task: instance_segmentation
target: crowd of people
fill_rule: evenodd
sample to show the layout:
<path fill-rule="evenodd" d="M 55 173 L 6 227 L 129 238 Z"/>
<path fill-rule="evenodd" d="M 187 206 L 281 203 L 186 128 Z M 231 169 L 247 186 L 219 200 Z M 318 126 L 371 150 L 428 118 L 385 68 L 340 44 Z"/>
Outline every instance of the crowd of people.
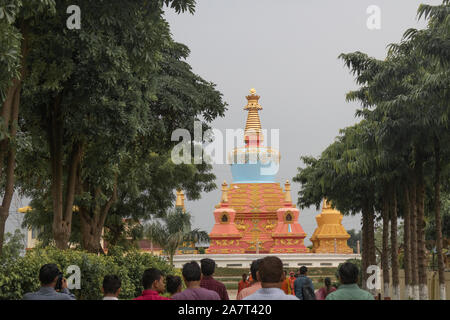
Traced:
<path fill-rule="evenodd" d="M 336 288 L 332 286 L 330 278 L 325 278 L 323 287 L 315 291 L 313 283 L 307 275 L 308 271 L 306 265 L 299 268 L 297 276 L 293 271 L 288 274 L 283 268 L 282 260 L 275 256 L 268 256 L 252 262 L 250 268 L 250 276 L 243 274 L 238 286 L 237 300 L 374 300 L 372 294 L 359 288 L 357 284 L 359 273 L 358 266 L 348 262 L 341 265 L 338 271 L 340 285 Z M 143 292 L 133 300 L 229 300 L 228 293 L 224 284 L 213 278 L 216 264 L 214 260 L 206 258 L 198 262 L 192 261 L 183 265 L 182 276 L 170 275 L 165 276 L 161 271 L 155 268 L 150 268 L 144 271 L 142 278 Z M 23 300 L 75 300 L 75 296 L 69 291 L 66 280 L 62 275 L 56 264 L 46 264 L 40 268 L 39 277 L 41 286 L 38 291 L 24 295 Z M 118 300 L 121 288 L 121 279 L 116 275 L 108 275 L 104 277 L 102 286 L 103 300 Z M 183 281 L 185 286 L 183 291 Z"/>

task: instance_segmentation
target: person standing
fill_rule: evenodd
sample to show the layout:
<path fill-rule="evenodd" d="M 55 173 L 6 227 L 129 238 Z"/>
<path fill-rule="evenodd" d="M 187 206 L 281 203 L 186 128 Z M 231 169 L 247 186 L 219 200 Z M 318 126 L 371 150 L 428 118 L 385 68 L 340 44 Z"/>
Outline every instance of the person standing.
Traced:
<path fill-rule="evenodd" d="M 268 256 L 263 259 L 259 265 L 258 270 L 256 274 L 257 278 L 261 283 L 261 288 L 254 293 L 244 298 L 243 300 L 298 300 L 298 298 L 294 296 L 285 294 L 283 290 L 281 289 L 283 281 L 285 281 L 285 276 L 283 270 L 283 266 L 282 262 L 278 257 L 274 256 Z"/>
<path fill-rule="evenodd" d="M 202 276 L 200 284 L 201 287 L 210 290 L 217 292 L 219 295 L 221 300 L 229 300 L 228 292 L 227 291 L 225 285 L 221 282 L 214 279 L 213 276 L 215 269 L 216 264 L 214 260 L 207 258 L 205 258 L 200 261 L 201 265 L 201 270 Z"/>
<path fill-rule="evenodd" d="M 258 259 L 253 261 L 250 267 L 251 274 L 251 278 L 252 280 L 247 288 L 241 290 L 237 295 L 236 301 L 237 300 L 241 300 L 250 295 L 254 293 L 258 290 L 261 289 L 261 284 L 258 280 L 256 276 L 259 266 L 263 259 Z"/>
<path fill-rule="evenodd" d="M 242 289 L 243 289 L 248 287 L 249 283 L 248 279 L 247 281 L 247 277 L 248 277 L 246 273 L 242 274 L 242 279 L 239 281 L 238 286 L 238 295 L 239 293 Z"/>
<path fill-rule="evenodd" d="M 336 291 L 336 288 L 332 286 L 331 285 L 331 279 L 328 277 L 327 276 L 324 280 L 324 287 L 320 288 L 316 293 L 316 300 L 325 300 L 326 297 L 332 292 Z"/>
<path fill-rule="evenodd" d="M 287 272 L 285 269 L 283 274 L 284 276 L 284 280 L 282 285 L 282 289 L 285 293 L 286 294 L 290 294 L 290 289 L 289 291 L 290 283 L 289 278 L 287 276 Z"/>
<path fill-rule="evenodd" d="M 121 289 L 121 282 L 120 278 L 116 275 L 106 275 L 103 280 L 102 288 L 101 290 L 104 295 L 103 301 L 104 300 L 119 300 L 118 297 L 120 293 Z"/>
<path fill-rule="evenodd" d="M 201 271 L 200 267 L 197 262 L 192 261 L 183 265 L 182 273 L 183 279 L 186 285 L 186 289 L 183 291 L 175 294 L 171 297 L 175 300 L 221 300 L 219 294 L 213 290 L 209 290 L 200 286 L 201 278 Z"/>
<path fill-rule="evenodd" d="M 288 278 L 289 284 L 289 288 L 290 294 L 295 295 L 294 284 L 294 283 L 297 278 L 294 272 L 292 270 L 289 275 L 289 280 Z"/>
<path fill-rule="evenodd" d="M 358 267 L 354 263 L 346 262 L 340 266 L 338 271 L 339 279 L 341 283 L 337 290 L 327 295 L 326 300 L 374 300 L 373 295 L 367 291 L 360 289 L 357 284 L 359 273 Z"/>
<path fill-rule="evenodd" d="M 56 264 L 45 264 L 40 268 L 39 275 L 39 279 L 41 287 L 37 292 L 27 293 L 23 295 L 23 300 L 76 300 L 75 296 L 70 292 L 68 288 L 66 279 L 62 275 Z M 56 291 L 58 281 L 61 285 L 58 293 L 57 289 Z"/>
<path fill-rule="evenodd" d="M 169 300 L 171 299 L 160 295 L 165 292 L 165 286 L 164 277 L 161 271 L 155 268 L 150 268 L 145 270 L 143 276 L 142 282 L 144 289 L 141 295 L 133 300 Z"/>
<path fill-rule="evenodd" d="M 304 300 L 304 299 L 303 290 L 307 288 L 308 286 L 314 295 L 314 288 L 313 284 L 311 280 L 307 275 L 308 270 L 306 266 L 302 266 L 299 270 L 299 275 L 297 279 L 295 280 L 294 285 L 294 290 L 296 297 L 300 299 L 300 300 Z"/>

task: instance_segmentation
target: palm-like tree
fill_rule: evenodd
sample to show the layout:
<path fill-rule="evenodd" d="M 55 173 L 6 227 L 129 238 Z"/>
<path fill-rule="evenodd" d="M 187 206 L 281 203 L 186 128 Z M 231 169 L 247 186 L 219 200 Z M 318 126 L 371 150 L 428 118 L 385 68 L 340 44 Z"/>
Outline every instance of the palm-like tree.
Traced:
<path fill-rule="evenodd" d="M 191 242 L 206 242 L 210 240 L 207 232 L 197 229 L 191 229 L 191 215 L 177 208 L 177 209 L 168 212 L 154 221 L 146 225 L 145 230 L 145 236 L 152 242 L 160 246 L 165 252 L 168 255 L 170 264 L 173 265 L 173 258 L 177 251 L 186 241 Z"/>

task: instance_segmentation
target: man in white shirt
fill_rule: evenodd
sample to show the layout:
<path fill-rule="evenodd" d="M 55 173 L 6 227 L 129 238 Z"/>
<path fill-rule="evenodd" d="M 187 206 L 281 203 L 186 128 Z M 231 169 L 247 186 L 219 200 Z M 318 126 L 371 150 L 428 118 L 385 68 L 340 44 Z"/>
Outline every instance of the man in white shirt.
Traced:
<path fill-rule="evenodd" d="M 103 300 L 119 300 L 118 297 L 120 293 L 121 287 L 121 282 L 120 278 L 116 275 L 106 275 L 104 278 L 103 282 L 102 289 L 101 289 L 104 296 Z"/>
<path fill-rule="evenodd" d="M 261 282 L 261 288 L 254 293 L 244 298 L 243 300 L 299 300 L 296 296 L 292 295 L 288 295 L 281 289 L 284 280 L 284 274 L 282 261 L 278 257 L 274 256 L 266 256 L 261 262 L 258 267 L 257 276 L 257 280 Z"/>

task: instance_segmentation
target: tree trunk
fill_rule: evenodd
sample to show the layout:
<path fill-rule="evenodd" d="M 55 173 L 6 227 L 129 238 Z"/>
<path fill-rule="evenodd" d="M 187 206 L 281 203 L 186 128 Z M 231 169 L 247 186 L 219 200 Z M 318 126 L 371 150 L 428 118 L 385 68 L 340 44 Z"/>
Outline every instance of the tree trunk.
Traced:
<path fill-rule="evenodd" d="M 0 209 L 0 256 L 2 255 L 6 221 L 8 217 L 14 191 L 14 174 L 16 159 L 16 152 L 15 139 L 17 132 L 22 82 L 26 75 L 26 61 L 29 51 L 28 40 L 29 42 L 28 25 L 24 20 L 20 26 L 21 31 L 23 38 L 21 45 L 21 60 L 20 79 L 13 79 L 11 87 L 8 90 L 6 98 L 2 105 L 1 115 L 6 131 L 10 135 L 0 142 L 0 179 L 5 181 L 5 189 L 3 195 L 2 203 Z M 3 172 L 3 168 L 6 154 L 7 155 L 5 172 Z M 5 173 L 5 178 L 2 177 Z"/>
<path fill-rule="evenodd" d="M 424 204 L 424 193 L 425 191 L 423 171 L 423 160 L 422 155 L 418 154 L 415 167 L 416 171 L 417 184 L 416 188 L 417 224 L 417 235 L 418 257 L 419 288 L 420 298 L 422 300 L 428 300 L 427 273 L 426 258 L 425 237 Z"/>
<path fill-rule="evenodd" d="M 411 171 L 411 178 L 412 176 L 410 187 L 410 235 L 411 259 L 411 278 L 412 288 L 414 300 L 420 300 L 419 287 L 418 264 L 418 256 L 417 233 L 417 221 L 416 188 L 416 180 L 415 173 Z"/>
<path fill-rule="evenodd" d="M 8 217 L 14 191 L 14 176 L 16 153 L 16 147 L 11 141 L 7 141 L 3 146 L 8 149 L 2 151 L 7 151 L 7 164 L 5 170 L 6 177 L 5 178 L 5 189 L 0 209 L 0 257 L 2 253 L 6 221 Z M 16 135 L 17 131 L 18 115 L 20 102 L 20 98 L 21 84 L 19 83 L 15 91 L 14 97 L 12 101 L 11 118 L 12 122 L 9 129 L 10 139 L 14 139 Z"/>
<path fill-rule="evenodd" d="M 383 273 L 383 283 L 384 297 L 390 297 L 389 278 L 390 280 L 389 273 L 389 195 L 385 187 L 385 190 L 383 200 L 382 217 L 383 221 L 382 240 L 382 248 L 381 261 Z"/>
<path fill-rule="evenodd" d="M 376 253 L 375 238 L 375 214 L 374 205 L 372 201 L 369 201 L 368 212 L 369 216 L 368 217 L 368 237 L 367 242 L 368 240 L 369 254 L 369 265 L 377 265 Z"/>
<path fill-rule="evenodd" d="M 440 144 L 437 136 L 434 140 L 435 166 L 435 170 L 434 193 L 435 191 L 434 200 L 435 217 L 436 239 L 436 251 L 438 264 L 440 300 L 446 300 L 445 272 L 445 268 L 443 252 L 442 226 L 441 225 L 440 202 L 440 177 L 441 173 L 440 156 Z"/>
<path fill-rule="evenodd" d="M 95 190 L 91 196 L 98 205 L 92 206 L 93 209 L 80 207 L 80 217 L 82 233 L 82 248 L 93 253 L 104 253 L 103 249 L 101 245 L 102 233 L 105 223 L 108 212 L 109 213 L 111 206 L 117 201 L 117 176 L 116 178 L 113 193 L 105 205 L 101 206 L 98 203 L 102 193 L 100 187 L 96 187 Z M 89 184 L 85 182 L 83 185 L 89 186 Z"/>
<path fill-rule="evenodd" d="M 92 219 L 89 217 L 90 215 L 85 209 L 80 207 L 79 211 L 80 215 L 81 236 L 81 245 L 83 249 L 89 252 L 94 253 L 104 253 L 103 249 L 101 246 L 101 241 L 102 229 L 99 225 L 98 219 Z"/>
<path fill-rule="evenodd" d="M 369 201 L 368 212 L 368 223 L 367 232 L 368 230 L 367 239 L 367 244 L 369 252 L 368 263 L 370 265 L 377 265 L 376 251 L 375 238 L 375 213 L 374 209 L 373 202 Z M 368 290 L 375 296 L 377 293 L 378 289 L 374 287 L 372 290 Z"/>
<path fill-rule="evenodd" d="M 369 265 L 369 252 L 367 240 L 368 236 L 367 234 L 368 224 L 368 218 L 367 209 L 365 205 L 363 209 L 362 207 L 362 226 L 361 230 L 362 234 L 362 250 L 361 254 L 362 260 L 362 268 L 361 272 L 362 280 L 362 287 L 367 290 L 367 279 L 368 277 L 367 272 L 367 268 Z"/>
<path fill-rule="evenodd" d="M 396 300 L 400 300 L 400 293 L 399 276 L 398 267 L 399 269 L 398 256 L 397 229 L 397 205 L 396 188 L 394 187 L 391 194 L 390 216 L 391 222 L 391 258 L 392 280 L 392 298 Z"/>
<path fill-rule="evenodd" d="M 52 229 L 56 247 L 63 250 L 68 248 L 71 231 L 71 227 L 73 210 L 73 205 L 76 187 L 78 166 L 81 160 L 82 150 L 82 145 L 78 142 L 73 142 L 71 151 L 67 165 L 67 181 L 64 195 L 63 135 L 63 118 L 61 110 L 62 94 L 61 92 L 55 99 L 54 103 L 51 110 L 49 120 L 50 121 L 48 135 L 50 149 L 51 169 L 51 191 L 53 210 L 53 222 Z"/>
<path fill-rule="evenodd" d="M 410 234 L 410 208 L 409 193 L 409 189 L 406 184 L 403 191 L 404 201 L 404 209 L 403 213 L 404 223 L 404 257 L 403 261 L 404 263 L 405 285 L 405 298 L 409 300 L 412 296 L 411 285 L 411 257 Z"/>
<path fill-rule="evenodd" d="M 367 277 L 368 279 L 367 269 L 370 264 L 369 263 L 369 258 L 368 239 L 368 214 L 366 206 L 365 205 L 362 209 L 362 271 L 361 269 L 362 277 L 362 285 L 363 289 L 367 290 Z"/>

